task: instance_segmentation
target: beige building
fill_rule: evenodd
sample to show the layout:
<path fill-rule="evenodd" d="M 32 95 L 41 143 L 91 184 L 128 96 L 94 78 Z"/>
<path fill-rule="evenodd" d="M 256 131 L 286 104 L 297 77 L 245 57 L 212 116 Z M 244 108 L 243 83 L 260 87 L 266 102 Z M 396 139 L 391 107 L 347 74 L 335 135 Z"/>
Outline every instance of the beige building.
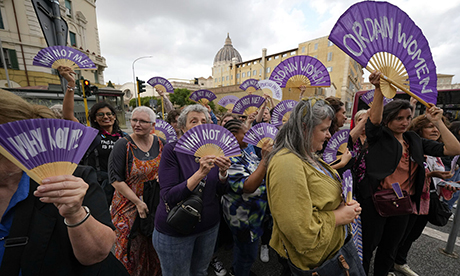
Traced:
<path fill-rule="evenodd" d="M 60 83 L 56 70 L 32 65 L 34 56 L 47 45 L 32 4 L 31 0 L 16 0 L 10 1 L 0 0 L 0 36 L 8 70 L 11 87 L 39 87 Z M 86 54 L 97 65 L 97 70 L 77 70 L 78 79 L 82 76 L 93 84 L 100 86 L 105 86 L 103 72 L 107 66 L 105 58 L 101 54 L 97 23 L 95 0 L 59 0 L 62 18 L 67 22 L 69 32 L 67 46 L 73 47 Z M 0 60 L 0 88 L 8 86 L 5 71 Z"/>
<path fill-rule="evenodd" d="M 235 95 L 239 97 L 243 96 L 247 93 L 241 90 L 237 87 L 246 80 L 251 78 L 261 80 L 269 78 L 274 68 L 284 60 L 293 56 L 300 55 L 307 55 L 315 57 L 323 63 L 328 69 L 331 79 L 331 87 L 325 88 L 311 88 L 307 90 L 308 97 L 314 95 L 323 97 L 334 96 L 341 98 L 346 104 L 347 111 L 351 113 L 351 107 L 354 93 L 361 89 L 363 71 L 361 66 L 353 60 L 325 37 L 323 37 L 300 43 L 297 48 L 293 48 L 282 52 L 268 55 L 267 49 L 263 48 L 261 57 L 255 59 L 243 61 L 240 54 L 233 46 L 228 34 L 225 42 L 224 47 L 219 50 L 215 57 L 212 69 L 212 76 L 214 80 L 213 91 L 218 97 L 217 101 L 224 96 L 231 94 Z M 300 91 L 296 88 L 283 88 L 283 99 L 291 99 L 298 100 Z M 256 94 L 261 94 L 259 90 Z"/>

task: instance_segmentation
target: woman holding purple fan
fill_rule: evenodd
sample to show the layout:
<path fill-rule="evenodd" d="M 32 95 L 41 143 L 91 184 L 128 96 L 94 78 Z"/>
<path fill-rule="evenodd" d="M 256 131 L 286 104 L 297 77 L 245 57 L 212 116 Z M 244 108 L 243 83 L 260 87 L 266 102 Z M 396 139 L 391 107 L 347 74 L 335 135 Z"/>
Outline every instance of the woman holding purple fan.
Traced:
<path fill-rule="evenodd" d="M 160 260 L 163 276 L 201 275 L 205 276 L 213 254 L 218 232 L 220 219 L 220 205 L 219 198 L 215 195 L 224 193 L 227 186 L 227 171 L 231 164 L 229 158 L 225 157 L 205 156 L 200 158 L 174 151 L 177 142 L 171 142 L 164 147 L 159 169 L 160 201 L 155 218 L 155 228 L 152 239 Z M 180 233 L 167 223 L 168 211 L 192 194 L 202 181 L 206 182 L 202 194 L 203 208 L 201 215 L 201 221 L 197 224 L 192 233 L 185 235 Z M 178 125 L 184 134 L 195 126 L 210 123 L 210 117 L 207 109 L 198 103 L 186 107 L 181 113 L 178 119 Z"/>

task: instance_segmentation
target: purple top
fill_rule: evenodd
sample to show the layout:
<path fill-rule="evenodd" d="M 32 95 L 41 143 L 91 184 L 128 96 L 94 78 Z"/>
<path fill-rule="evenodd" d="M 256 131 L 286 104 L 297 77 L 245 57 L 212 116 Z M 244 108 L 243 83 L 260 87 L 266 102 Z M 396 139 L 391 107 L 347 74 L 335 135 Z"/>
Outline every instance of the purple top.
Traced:
<path fill-rule="evenodd" d="M 199 163 L 195 162 L 195 157 L 174 151 L 177 142 L 172 142 L 165 145 L 163 149 L 159 170 L 160 200 L 155 217 L 155 228 L 161 233 L 172 236 L 184 236 L 177 232 L 166 223 L 167 215 L 165 201 L 170 209 L 181 201 L 187 198 L 192 193 L 186 186 L 187 181 L 199 168 Z M 228 183 L 221 183 L 218 176 L 219 170 L 216 165 L 210 172 L 207 177 L 206 185 L 203 192 L 203 210 L 201 214 L 201 222 L 198 223 L 195 229 L 190 235 L 203 232 L 215 226 L 220 220 L 221 215 L 220 212 L 221 207 L 220 198 L 215 195 L 226 190 Z"/>

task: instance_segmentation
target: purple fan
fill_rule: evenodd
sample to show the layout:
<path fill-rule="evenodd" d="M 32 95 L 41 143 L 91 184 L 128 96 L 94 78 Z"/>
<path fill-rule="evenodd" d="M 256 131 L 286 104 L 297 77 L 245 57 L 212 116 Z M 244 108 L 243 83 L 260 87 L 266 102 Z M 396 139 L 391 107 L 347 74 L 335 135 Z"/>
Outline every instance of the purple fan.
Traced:
<path fill-rule="evenodd" d="M 174 89 L 171 83 L 166 79 L 162 77 L 156 76 L 158 77 L 153 77 L 148 80 L 147 83 L 153 87 L 157 89 L 165 91 L 169 93 L 174 93 Z"/>
<path fill-rule="evenodd" d="M 177 141 L 177 135 L 175 130 L 170 124 L 165 121 L 157 119 L 155 125 L 155 134 L 160 137 L 166 140 L 167 143 Z"/>
<path fill-rule="evenodd" d="M 337 153 L 345 153 L 347 148 L 347 143 L 349 138 L 349 134 L 350 130 L 340 130 L 333 135 L 328 142 L 326 147 L 323 153 L 323 159 L 326 163 L 330 164 L 337 160 Z"/>
<path fill-rule="evenodd" d="M 217 98 L 215 94 L 211 91 L 207 90 L 197 90 L 190 95 L 189 99 L 193 101 L 202 103 L 203 104 L 207 104 Z"/>
<path fill-rule="evenodd" d="M 178 152 L 199 157 L 207 156 L 208 155 L 232 157 L 241 155 L 240 147 L 234 135 L 228 130 L 221 126 L 213 124 L 201 124 L 190 129 L 182 135 L 176 145 L 175 150 Z"/>
<path fill-rule="evenodd" d="M 364 1 L 353 5 L 341 16 L 333 28 L 328 38 L 357 62 L 370 70 L 379 70 L 395 83 L 400 88 L 409 94 L 413 93 L 418 100 L 436 104 L 437 96 L 437 80 L 436 69 L 427 40 L 420 29 L 410 18 L 407 14 L 396 6 L 386 2 Z M 394 95 L 396 89 L 392 89 Z"/>
<path fill-rule="evenodd" d="M 269 80 L 275 81 L 280 87 L 299 87 L 303 85 L 314 87 L 328 87 L 331 85 L 329 72 L 328 72 L 326 67 L 317 59 L 310 56 L 299 55 L 297 56 L 291 57 L 283 61 L 278 65 L 274 69 L 270 76 Z"/>
<path fill-rule="evenodd" d="M 32 119 L 28 120 L 17 121 L 0 125 L 0 153 L 11 161 L 23 170 L 39 184 L 45 177 L 60 175 L 68 175 L 72 174 L 91 143 L 98 132 L 96 129 L 72 121 L 55 119 Z"/>
<path fill-rule="evenodd" d="M 219 100 L 218 104 L 223 107 L 230 107 L 230 105 L 233 109 L 234 104 L 240 99 L 237 97 L 232 95 L 228 95 Z"/>
<path fill-rule="evenodd" d="M 248 115 L 258 110 L 258 109 L 262 104 L 264 102 L 264 98 L 260 96 L 251 94 L 243 97 L 237 101 L 234 105 L 232 112 L 232 113 L 237 114 L 244 114 Z"/>
<path fill-rule="evenodd" d="M 268 140 L 272 142 L 273 143 L 275 139 L 276 135 L 278 131 L 277 127 L 267 123 L 259 123 L 254 126 L 249 130 L 246 133 L 243 139 L 243 142 L 262 148 L 262 145 Z"/>
<path fill-rule="evenodd" d="M 342 176 L 342 194 L 345 202 L 349 203 L 352 199 L 353 179 L 350 169 L 349 169 L 345 171 Z"/>
<path fill-rule="evenodd" d="M 69 67 L 73 69 L 98 69 L 94 63 L 88 56 L 76 49 L 70 47 L 64 46 L 52 46 L 43 49 L 39 51 L 33 60 L 33 65 L 51 68 L 57 69 L 60 66 L 65 66 Z"/>
<path fill-rule="evenodd" d="M 450 169 L 451 174 L 454 174 L 456 169 L 458 158 L 459 160 L 460 155 L 457 155 L 452 159 L 451 164 L 451 171 Z"/>
<path fill-rule="evenodd" d="M 367 104 L 369 106 L 371 106 L 374 98 L 374 94 L 375 90 L 373 89 L 374 90 L 370 90 L 361 96 L 361 100 Z M 394 100 L 384 97 L 384 98 L 383 102 L 384 106 L 390 102 Z"/>
<path fill-rule="evenodd" d="M 280 86 L 275 82 L 270 80 L 262 80 L 260 81 L 259 82 L 259 86 L 261 90 L 262 90 L 264 94 L 268 94 L 269 95 L 274 99 L 281 101 L 282 99 L 282 90 Z"/>
<path fill-rule="evenodd" d="M 271 118 L 271 124 L 277 127 L 283 125 L 283 122 L 287 121 L 289 118 L 291 110 L 296 106 L 298 102 L 294 100 L 284 100 L 279 103 L 274 107 Z"/>
<path fill-rule="evenodd" d="M 260 89 L 259 84 L 258 85 L 259 80 L 250 78 L 244 81 L 239 87 L 241 89 L 249 93 L 251 93 L 255 91 Z"/>

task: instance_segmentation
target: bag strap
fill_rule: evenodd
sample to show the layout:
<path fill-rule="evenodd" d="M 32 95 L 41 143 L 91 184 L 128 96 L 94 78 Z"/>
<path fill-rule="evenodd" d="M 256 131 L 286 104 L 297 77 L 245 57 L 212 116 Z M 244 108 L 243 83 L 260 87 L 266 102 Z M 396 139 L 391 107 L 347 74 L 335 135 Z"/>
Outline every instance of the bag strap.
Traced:
<path fill-rule="evenodd" d="M 32 180 L 30 182 L 29 194 L 26 199 L 20 202 L 15 206 L 13 222 L 10 229 L 9 234 L 4 243 L 5 250 L 2 262 L 0 268 L 0 275 L 19 275 L 20 269 L 21 257 L 26 245 L 28 244 L 29 238 L 28 236 L 30 223 L 34 209 L 34 201 Z"/>

